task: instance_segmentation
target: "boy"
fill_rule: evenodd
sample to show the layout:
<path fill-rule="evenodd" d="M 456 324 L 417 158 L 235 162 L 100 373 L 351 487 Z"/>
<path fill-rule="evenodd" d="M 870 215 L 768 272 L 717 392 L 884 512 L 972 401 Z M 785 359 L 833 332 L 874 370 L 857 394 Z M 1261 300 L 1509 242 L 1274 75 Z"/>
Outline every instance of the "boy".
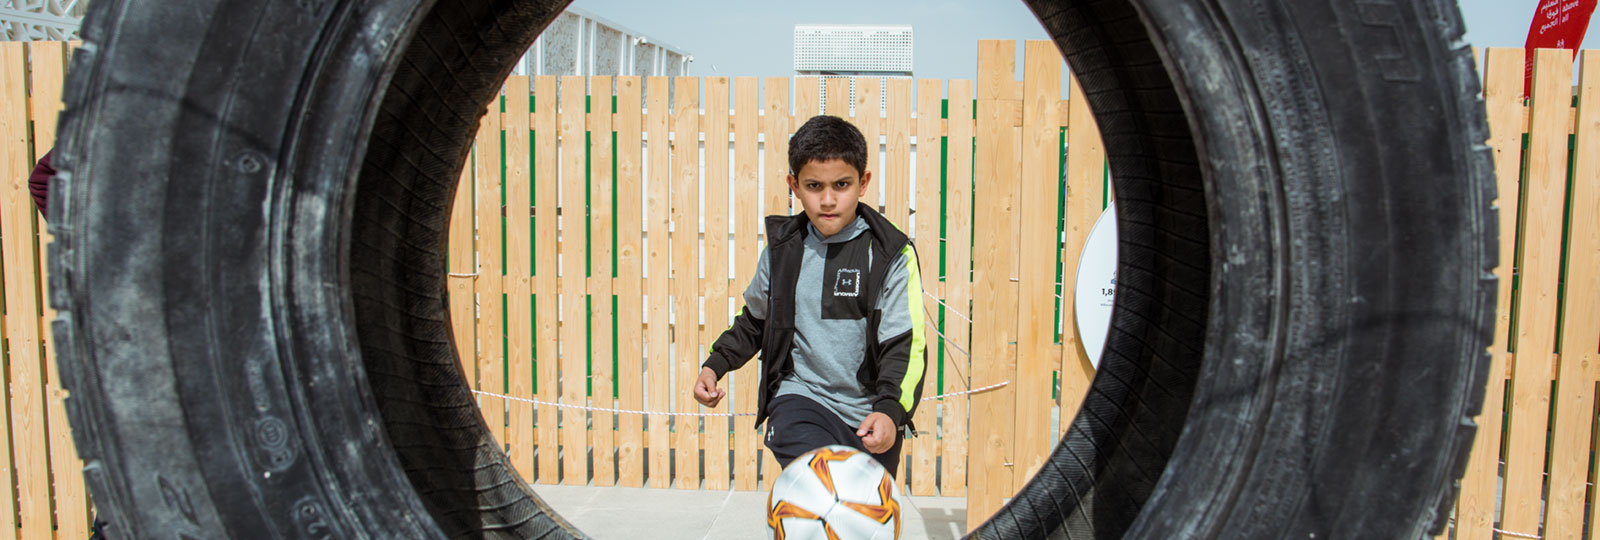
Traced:
<path fill-rule="evenodd" d="M 908 427 L 920 395 L 925 364 L 922 295 L 916 253 L 907 236 L 872 208 L 857 201 L 872 180 L 866 169 L 866 141 L 854 125 L 834 116 L 816 116 L 804 124 L 790 140 L 788 185 L 805 210 L 801 215 L 766 217 L 769 244 L 761 255 L 756 272 L 744 295 L 747 304 L 732 326 L 713 343 L 693 391 L 698 402 L 714 408 L 726 394 L 716 383 L 726 373 L 743 365 L 759 350 L 763 362 L 756 424 L 767 421 L 765 444 L 783 467 L 804 452 L 830 444 L 848 445 L 872 454 L 892 475 L 897 470 L 902 442 L 900 428 Z"/>

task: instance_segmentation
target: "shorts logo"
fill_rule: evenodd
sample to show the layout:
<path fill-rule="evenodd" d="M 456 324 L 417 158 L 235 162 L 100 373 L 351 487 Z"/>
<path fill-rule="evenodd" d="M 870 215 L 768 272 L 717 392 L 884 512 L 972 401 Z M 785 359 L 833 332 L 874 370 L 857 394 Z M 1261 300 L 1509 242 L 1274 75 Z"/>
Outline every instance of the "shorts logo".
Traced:
<path fill-rule="evenodd" d="M 860 293 L 860 269 L 854 269 L 842 268 L 837 271 L 833 294 L 834 296 L 857 297 Z"/>

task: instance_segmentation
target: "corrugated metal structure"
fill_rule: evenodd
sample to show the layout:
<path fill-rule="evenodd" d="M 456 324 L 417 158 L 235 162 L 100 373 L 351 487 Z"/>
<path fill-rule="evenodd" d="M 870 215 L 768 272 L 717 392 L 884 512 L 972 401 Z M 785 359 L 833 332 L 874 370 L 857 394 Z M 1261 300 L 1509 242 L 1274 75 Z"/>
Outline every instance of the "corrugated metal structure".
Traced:
<path fill-rule="evenodd" d="M 647 76 L 687 76 L 689 63 L 694 59 L 689 53 L 655 38 L 650 37 L 583 10 L 570 8 L 548 26 L 513 72 L 518 75 L 559 75 L 604 76 L 630 75 Z"/>
<path fill-rule="evenodd" d="M 83 16 L 87 9 L 88 0 L 2 0 L 0 4 L 0 31 L 5 41 L 64 40 L 78 40 L 78 30 Z"/>

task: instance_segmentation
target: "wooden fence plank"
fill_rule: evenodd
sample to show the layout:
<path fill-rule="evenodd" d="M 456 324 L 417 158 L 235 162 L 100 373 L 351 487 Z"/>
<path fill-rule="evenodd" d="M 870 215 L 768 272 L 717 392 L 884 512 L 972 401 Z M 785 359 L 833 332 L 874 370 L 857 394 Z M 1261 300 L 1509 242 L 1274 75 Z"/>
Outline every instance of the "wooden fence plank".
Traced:
<path fill-rule="evenodd" d="M 596 408 L 613 408 L 615 404 L 614 339 L 614 267 L 613 263 L 615 187 L 613 173 L 613 94 L 611 77 L 593 77 L 590 86 L 590 112 L 588 116 L 588 130 L 591 143 L 590 176 L 590 231 L 588 252 L 592 269 L 588 286 L 590 309 L 592 380 L 592 402 Z M 614 456 L 615 414 L 608 412 L 591 411 L 594 485 L 609 486 L 617 483 Z"/>
<path fill-rule="evenodd" d="M 1594 415 L 1594 382 L 1589 376 L 1589 367 L 1597 362 L 1596 350 L 1600 343 L 1600 290 L 1592 274 L 1600 267 L 1600 156 L 1593 151 L 1577 151 L 1573 157 L 1570 225 L 1567 230 L 1568 247 L 1566 264 L 1558 377 L 1554 400 L 1556 409 L 1552 434 L 1547 514 L 1544 535 L 1548 538 L 1582 538 L 1585 519 L 1590 440 Z M 1600 54 L 1586 50 L 1582 56 L 1582 74 L 1579 86 L 1578 125 L 1573 148 L 1594 149 L 1600 146 Z"/>
<path fill-rule="evenodd" d="M 27 43 L 29 67 L 32 73 L 29 79 L 30 85 L 29 114 L 33 128 L 31 152 L 35 162 L 52 149 L 56 141 L 58 117 L 63 107 L 62 98 L 66 61 L 65 42 L 33 41 Z M 41 301 L 41 324 L 45 355 L 48 402 L 52 408 L 61 404 L 54 345 L 48 326 L 56 317 L 56 312 L 47 301 Z M 52 238 L 46 229 L 46 220 L 41 216 L 38 222 L 38 255 L 35 267 L 41 287 L 48 285 L 48 248 Z M 52 463 L 53 467 L 59 435 L 68 448 L 72 447 L 69 431 L 55 429 L 57 418 L 52 410 L 50 415 Z M 59 422 L 64 427 L 67 421 L 65 416 L 61 416 Z M 72 460 L 76 462 L 76 451 L 72 450 Z M 81 476 L 81 472 L 75 472 L 74 476 Z"/>
<path fill-rule="evenodd" d="M 1078 263 L 1090 232 L 1102 212 L 1105 193 L 1104 173 L 1105 149 L 1093 116 L 1081 87 L 1074 76 L 1071 80 L 1068 99 L 1069 115 L 1066 181 L 1068 185 L 1066 197 L 1065 239 L 1062 256 L 1063 278 L 1061 316 L 1063 326 L 1059 397 L 1060 409 L 1057 436 L 1064 435 L 1075 417 L 1093 377 L 1094 370 L 1077 330 L 1074 302 Z"/>
<path fill-rule="evenodd" d="M 508 341 L 507 366 L 510 396 L 527 399 L 534 397 L 534 329 L 531 249 L 533 242 L 531 222 L 532 188 L 530 80 L 525 77 L 513 77 L 507 80 L 503 122 L 505 127 L 505 204 L 501 210 L 505 216 L 505 280 L 507 321 L 505 331 Z M 536 422 L 536 411 L 530 402 L 512 401 L 509 406 L 511 456 L 514 465 L 528 482 L 536 482 L 539 474 L 535 462 L 537 429 L 546 425 L 553 434 L 554 422 Z M 548 338 L 548 333 L 538 336 Z"/>
<path fill-rule="evenodd" d="M 763 210 L 764 215 L 787 215 L 790 211 L 791 195 L 785 179 L 787 172 L 787 140 L 791 132 L 789 108 L 789 78 L 773 77 L 765 80 L 764 119 L 762 126 L 764 166 L 761 183 L 765 192 Z"/>
<path fill-rule="evenodd" d="M 881 145 L 880 138 L 882 115 L 882 109 L 880 99 L 880 78 L 862 77 L 855 80 L 856 87 L 854 123 L 862 133 L 867 147 L 867 166 L 866 171 L 871 173 L 874 181 L 867 185 L 860 201 L 881 212 L 882 208 L 880 192 L 883 185 L 879 154 Z"/>
<path fill-rule="evenodd" d="M 887 97 L 888 103 L 887 116 L 888 128 L 885 146 L 885 161 L 882 168 L 885 197 L 885 216 L 909 233 L 912 200 L 910 188 L 911 172 L 913 163 L 911 151 L 912 107 L 914 103 L 912 96 L 913 81 L 909 79 L 890 79 L 887 83 Z M 926 289 L 929 274 L 923 274 Z M 924 249 L 928 246 L 919 243 L 917 248 Z"/>
<path fill-rule="evenodd" d="M 1000 507 L 1003 499 L 1014 494 L 1016 369 L 1017 363 L 1016 301 L 1017 249 L 1012 242 L 979 242 L 973 249 L 973 359 L 973 386 L 994 384 L 1010 380 L 1014 384 L 972 396 L 972 415 L 985 421 L 972 423 L 972 440 L 969 457 L 972 472 L 966 522 L 970 530 L 983 522 Z M 1018 157 L 1018 130 L 1006 122 L 1006 111 L 1015 104 L 1008 89 L 1015 80 L 1015 42 L 983 39 L 979 44 L 976 133 L 978 144 L 974 159 L 976 181 L 973 234 L 982 239 L 1015 238 L 1018 230 L 1017 172 L 1012 165 Z"/>
<path fill-rule="evenodd" d="M 15 52 L 10 44 L 0 44 L 0 140 L 4 141 L 4 154 L 0 161 L 0 170 L 14 179 L 25 175 L 22 168 L 27 157 L 26 122 L 26 94 L 21 89 L 26 69 L 18 42 Z M 0 400 L 0 445 L 0 472 L 11 481 L 5 496 L 0 496 L 0 538 L 16 538 L 19 532 L 17 488 L 13 438 L 14 432 L 10 421 L 13 404 L 7 399 Z M 6 200 L 0 200 L 0 252 L 0 267 L 9 268 L 13 257 L 9 239 L 18 234 L 11 234 L 12 226 L 5 219 L 17 213 L 6 206 Z M 0 331 L 8 343 L 19 346 L 25 339 L 16 328 L 10 315 L 11 311 L 22 312 L 8 308 L 6 317 L 0 317 Z M 10 388 L 12 383 L 10 369 L 0 369 L 0 388 Z M 20 193 L 14 184 L 8 184 L 12 198 Z M 8 275 L 4 284 L 6 290 L 12 290 L 12 278 Z"/>
<path fill-rule="evenodd" d="M 26 69 L 23 42 L 0 43 L 0 94 L 0 132 L 7 144 L 2 170 L 9 188 L 4 195 L 4 210 L 0 212 L 0 242 L 4 249 L 5 317 L 9 375 L 10 433 L 15 462 L 15 488 L 22 537 L 43 538 L 51 534 L 48 434 L 46 429 L 38 298 L 35 293 L 36 274 L 34 270 L 35 210 L 26 185 L 31 166 L 28 145 Z"/>
<path fill-rule="evenodd" d="M 560 155 L 557 124 L 558 78 L 552 74 L 533 78 L 533 177 L 530 189 L 533 194 L 533 281 L 533 382 L 534 394 L 545 403 L 557 403 L 560 399 L 560 262 L 558 238 L 560 195 Z M 560 430 L 560 410 L 553 406 L 538 406 L 539 464 L 538 483 L 551 484 L 560 481 L 560 448 L 562 441 Z"/>
<path fill-rule="evenodd" d="M 1509 331 L 1515 314 L 1512 304 L 1515 248 L 1517 244 L 1521 206 L 1522 166 L 1525 151 L 1523 138 L 1527 127 L 1527 111 L 1522 80 L 1525 68 L 1524 49 L 1488 49 L 1485 56 L 1485 97 L 1491 133 L 1488 143 L 1493 150 L 1497 183 L 1499 216 L 1502 230 L 1500 271 L 1504 273 L 1497 305 L 1496 332 L 1497 350 L 1508 355 L 1515 338 Z M 1503 371 L 1494 372 L 1496 376 L 1509 382 L 1510 368 L 1508 356 Z"/>
<path fill-rule="evenodd" d="M 1519 120 L 1522 106 L 1523 52 L 1519 49 L 1489 49 L 1484 68 L 1484 90 L 1490 133 L 1487 143 L 1493 149 L 1498 187 L 1501 262 L 1495 271 L 1498 280 L 1497 313 L 1489 376 L 1482 411 L 1476 420 L 1479 425 L 1467 471 L 1462 480 L 1462 491 L 1458 501 L 1456 528 L 1458 538 L 1489 538 L 1496 521 L 1496 499 L 1499 481 L 1499 466 L 1508 351 L 1509 329 L 1512 313 L 1511 299 L 1516 238 L 1517 211 L 1520 205 L 1519 182 L 1523 127 Z"/>
<path fill-rule="evenodd" d="M 707 77 L 705 81 L 704 172 L 704 270 L 707 287 L 703 290 L 705 319 L 699 342 L 708 345 L 729 325 L 729 215 L 729 115 L 730 81 L 727 77 Z M 729 490 L 731 477 L 729 456 L 731 429 L 730 417 L 704 417 L 702 445 L 705 450 L 705 490 Z M 701 354 L 691 358 L 691 372 L 697 377 L 705 356 Z M 732 406 L 724 402 L 718 410 L 706 412 L 722 412 Z"/>
<path fill-rule="evenodd" d="M 617 287 L 617 374 L 620 408 L 641 411 L 644 407 L 644 350 L 642 346 L 643 318 L 643 234 L 642 117 L 641 103 L 643 79 L 635 76 L 617 78 L 616 150 L 617 170 Z M 635 414 L 623 414 L 618 417 L 619 444 L 618 453 L 619 484 L 628 487 L 642 487 L 644 480 L 644 416 Z"/>
<path fill-rule="evenodd" d="M 552 403 L 559 402 L 559 262 L 558 241 L 559 169 L 557 109 L 558 101 L 558 79 L 554 76 L 539 76 L 534 79 L 534 157 L 535 167 L 532 186 L 534 200 L 533 251 L 534 276 L 532 289 L 534 306 L 536 393 L 541 401 Z M 559 411 L 555 406 L 543 405 L 538 408 L 538 483 L 553 484 L 559 481 Z"/>
<path fill-rule="evenodd" d="M 699 78 L 679 77 L 674 80 L 676 90 L 674 107 L 672 153 L 672 245 L 673 349 L 675 369 L 671 391 L 678 412 L 698 412 L 701 408 L 693 398 L 691 389 L 697 377 L 701 358 L 698 335 L 700 309 L 699 272 L 699 143 Z M 673 443 L 676 489 L 700 489 L 700 462 L 699 417 L 675 417 L 674 422 L 675 438 Z"/>
<path fill-rule="evenodd" d="M 948 150 L 945 212 L 946 232 L 945 302 L 949 307 L 945 316 L 947 336 L 953 341 L 954 354 L 946 351 L 946 392 L 968 390 L 976 382 L 972 373 L 971 343 L 972 327 L 967 321 L 972 319 L 971 303 L 973 291 L 971 282 L 973 223 L 972 209 L 973 205 L 974 90 L 972 81 L 952 80 L 948 88 Z M 970 455 L 968 449 L 971 395 L 946 398 L 944 432 L 942 439 L 943 470 L 940 493 L 945 496 L 962 496 L 967 494 Z M 982 386 L 999 381 L 983 381 Z"/>
<path fill-rule="evenodd" d="M 822 88 L 822 80 L 816 77 L 795 77 L 794 82 L 793 103 L 794 115 L 788 131 L 790 135 L 809 119 L 819 114 L 821 104 L 820 99 Z"/>
<path fill-rule="evenodd" d="M 82 472 L 84 464 L 78 456 L 72 438 L 64 401 L 66 394 L 59 382 L 56 349 L 49 327 L 58 315 L 48 302 L 48 272 L 49 248 L 53 238 L 48 232 L 43 214 L 35 216 L 28 212 L 35 225 L 35 253 L 31 254 L 38 288 L 37 304 L 39 308 L 38 325 L 43 363 L 41 379 L 46 421 L 41 427 L 46 431 L 51 492 L 51 512 L 56 516 L 55 531 L 58 536 L 74 537 L 88 532 L 90 504 Z M 29 115 L 33 130 L 32 160 L 27 165 L 31 171 L 33 162 L 52 149 L 56 140 L 58 118 L 63 107 L 61 98 L 68 51 L 66 42 L 34 41 L 27 44 L 28 65 L 32 73 L 29 79 Z"/>
<path fill-rule="evenodd" d="M 942 300 L 945 296 L 940 274 L 942 243 L 938 233 L 941 222 L 940 147 L 942 137 L 937 135 L 943 90 L 941 80 L 920 78 L 917 82 L 916 120 L 918 132 L 916 148 L 915 187 L 916 196 L 914 210 L 915 226 L 913 232 L 918 252 L 922 285 L 925 293 Z M 939 447 L 937 419 L 944 400 L 922 402 L 913 418 L 919 434 L 911 442 L 912 471 L 910 493 L 919 496 L 937 495 L 936 483 Z M 925 398 L 939 393 L 940 353 L 954 354 L 937 333 L 939 318 L 934 314 L 942 312 L 943 306 L 930 302 L 924 304 L 928 315 L 924 323 L 927 340 L 929 366 L 924 377 L 922 394 Z M 896 102 L 909 106 L 910 96 L 901 93 L 908 93 L 910 80 L 890 80 L 891 119 L 909 115 L 908 111 L 899 109 Z M 897 199 L 892 194 L 895 190 L 891 182 L 891 205 Z M 893 167 L 898 159 L 891 157 L 888 164 Z M 891 141 L 891 156 L 895 154 Z"/>
<path fill-rule="evenodd" d="M 1053 41 L 1031 40 L 1025 43 L 1023 122 L 1021 144 L 1021 173 L 1018 211 L 1021 226 L 1019 233 L 1017 364 L 1016 385 L 1016 473 L 1019 483 L 1033 476 L 1049 457 L 1056 426 L 1051 425 L 1050 413 L 1053 406 L 1051 378 L 1060 361 L 1055 345 L 1055 261 L 1057 250 L 1056 229 L 1060 171 L 1059 105 L 1062 58 Z"/>
<path fill-rule="evenodd" d="M 473 284 L 476 279 L 473 245 L 473 175 L 472 158 L 469 154 L 463 165 L 457 184 L 449 220 L 447 263 L 447 285 L 451 324 L 457 355 L 466 382 L 472 390 L 481 389 L 477 372 L 476 352 L 475 303 Z"/>
<path fill-rule="evenodd" d="M 1545 436 L 1550 408 L 1550 396 L 1561 239 L 1561 223 L 1565 194 L 1567 137 L 1562 126 L 1570 107 L 1571 60 L 1563 50 L 1543 50 L 1536 52 L 1533 85 L 1533 118 L 1524 177 L 1528 183 L 1523 210 L 1521 238 L 1522 256 L 1518 263 L 1521 290 L 1517 318 L 1516 355 L 1512 379 L 1511 444 L 1507 453 L 1501 529 L 1522 533 L 1536 532 L 1541 522 L 1541 502 L 1546 459 Z"/>
<path fill-rule="evenodd" d="M 758 256 L 760 215 L 756 204 L 762 182 L 758 148 L 758 115 L 760 110 L 757 79 L 752 77 L 739 77 L 734 79 L 734 200 L 733 204 L 734 266 L 731 281 L 734 315 L 742 313 L 744 303 L 742 294 L 754 274 Z M 752 416 L 734 417 L 734 449 L 733 478 L 734 490 L 755 491 L 757 484 L 757 453 L 759 440 Z M 754 413 L 755 392 L 759 383 L 759 361 L 750 361 L 745 365 L 756 369 L 741 369 L 729 375 L 732 401 L 724 410 L 742 412 L 747 409 Z"/>
<path fill-rule="evenodd" d="M 505 204 L 502 192 L 502 146 L 505 135 L 502 126 L 502 96 L 497 97 L 489 104 L 474 143 L 474 172 L 475 212 L 477 220 L 476 247 L 476 279 L 474 285 L 477 297 L 476 358 L 479 388 L 494 393 L 507 394 L 505 370 L 504 275 L 503 250 Z M 479 397 L 480 412 L 503 450 L 507 447 L 506 418 L 508 402 L 502 398 Z"/>
<path fill-rule="evenodd" d="M 850 97 L 850 79 L 841 77 L 830 77 L 823 79 L 826 92 L 824 102 L 826 114 L 846 119 L 851 117 L 849 111 L 851 104 Z M 803 121 L 795 127 L 803 124 Z"/>
<path fill-rule="evenodd" d="M 478 308 L 476 361 L 480 389 L 501 394 L 507 393 L 504 306 L 504 267 L 502 241 L 504 237 L 504 216 L 507 206 L 502 191 L 502 136 L 502 111 L 501 96 L 490 102 L 475 141 L 474 188 L 476 195 L 477 238 L 476 243 L 478 277 L 476 281 Z M 509 441 L 506 431 L 507 400 L 497 398 L 479 398 L 480 410 L 492 434 L 504 449 Z"/>
<path fill-rule="evenodd" d="M 671 270 L 669 235 L 671 199 L 671 169 L 670 163 L 668 77 L 649 77 L 647 94 L 648 104 L 645 123 L 648 134 L 647 228 L 648 254 L 647 297 L 649 312 L 649 326 L 648 411 L 667 412 L 673 402 L 671 397 L 669 326 L 670 321 L 669 282 Z M 668 417 L 660 414 L 649 417 L 649 487 L 665 488 L 670 486 L 670 435 Z"/>
<path fill-rule="evenodd" d="M 787 161 L 789 136 L 792 132 L 790 109 L 790 78 L 774 77 L 766 79 L 764 100 L 765 106 L 763 155 L 764 159 L 762 186 L 766 193 L 765 214 L 789 215 L 793 199 L 786 180 L 789 167 Z M 762 385 L 760 362 L 752 359 L 739 372 L 739 380 L 757 381 L 757 383 L 741 387 L 738 397 L 739 412 L 756 413 L 758 383 Z M 779 470 L 775 457 L 759 445 L 755 445 L 763 457 L 759 458 L 759 481 L 757 489 L 766 489 L 775 478 Z M 807 87 L 798 77 L 795 81 L 797 107 L 800 103 L 802 89 Z M 806 79 L 813 82 L 809 86 L 815 98 L 815 79 Z M 756 262 L 751 262 L 752 274 Z M 753 434 L 759 438 L 764 432 Z M 761 229 L 765 235 L 764 223 Z"/>
<path fill-rule="evenodd" d="M 64 403 L 65 391 L 61 388 L 58 373 L 56 348 L 47 326 L 56 318 L 56 312 L 47 302 L 41 301 L 41 325 L 46 364 L 45 371 L 51 472 L 57 522 L 56 534 L 61 538 L 86 538 L 89 534 L 89 501 L 82 473 L 83 464 L 74 445 Z M 32 88 L 31 111 L 33 126 L 33 155 L 36 160 L 52 149 L 55 143 L 58 117 L 60 112 L 66 61 L 65 42 L 36 41 L 29 43 Z M 39 227 L 39 246 L 36 269 L 41 286 L 49 283 L 47 262 L 52 239 L 41 220 Z"/>
<path fill-rule="evenodd" d="M 560 209 L 556 214 L 559 236 L 558 266 L 559 338 L 556 366 L 560 403 L 569 406 L 557 411 L 560 419 L 562 482 L 568 485 L 585 485 L 588 481 L 588 464 L 587 411 L 577 407 L 585 407 L 590 364 L 586 337 L 587 261 L 588 250 L 586 193 L 587 153 L 586 128 L 587 76 L 563 76 L 558 79 L 557 124 L 560 188 L 557 194 Z M 557 379 L 544 379 L 556 385 Z M 541 230 L 540 238 L 546 237 Z"/>

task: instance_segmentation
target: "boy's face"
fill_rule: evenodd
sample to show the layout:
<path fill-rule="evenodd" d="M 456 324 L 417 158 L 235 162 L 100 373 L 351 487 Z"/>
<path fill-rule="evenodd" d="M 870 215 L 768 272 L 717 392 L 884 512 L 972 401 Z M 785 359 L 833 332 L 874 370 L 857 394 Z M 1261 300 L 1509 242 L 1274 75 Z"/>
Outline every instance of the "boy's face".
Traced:
<path fill-rule="evenodd" d="M 824 237 L 831 237 L 856 219 L 857 202 L 871 180 L 871 172 L 860 173 L 851 165 L 840 158 L 824 161 L 810 161 L 794 174 L 788 175 L 787 181 L 792 191 L 801 203 L 809 220 Z"/>

